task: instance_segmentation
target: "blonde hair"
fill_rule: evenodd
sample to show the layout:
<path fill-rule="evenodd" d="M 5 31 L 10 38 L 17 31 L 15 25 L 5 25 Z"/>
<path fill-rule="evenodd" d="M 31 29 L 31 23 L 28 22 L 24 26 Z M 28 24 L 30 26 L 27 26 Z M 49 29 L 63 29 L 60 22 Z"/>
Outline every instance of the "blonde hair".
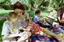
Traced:
<path fill-rule="evenodd" d="M 52 9 L 48 15 L 51 15 L 49 14 L 53 12 L 54 13 L 53 16 L 56 12 L 57 11 L 53 9 L 53 11 Z"/>
<path fill-rule="evenodd" d="M 9 21 L 13 21 L 11 20 L 17 21 L 18 19 L 18 17 L 16 13 L 12 12 L 10 12 L 7 17 L 8 22 Z"/>

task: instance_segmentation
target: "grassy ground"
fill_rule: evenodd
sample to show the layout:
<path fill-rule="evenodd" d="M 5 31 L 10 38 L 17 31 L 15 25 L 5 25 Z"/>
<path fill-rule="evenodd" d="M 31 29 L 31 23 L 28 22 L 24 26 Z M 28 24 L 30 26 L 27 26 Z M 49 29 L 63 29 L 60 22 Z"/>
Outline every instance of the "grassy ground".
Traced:
<path fill-rule="evenodd" d="M 0 10 L 0 15 L 4 15 L 7 16 L 9 12 L 12 12 L 14 10 Z M 49 11 L 41 11 L 41 13 L 40 17 L 42 17 L 42 18 L 48 15 L 49 13 Z M 26 9 L 26 11 L 29 15 L 29 16 L 32 21 L 33 16 L 35 12 L 33 11 L 27 11 Z M 2 27 L 2 26 L 5 20 L 0 20 L 0 33 L 1 35 Z M 54 15 L 55 19 L 57 18 L 56 15 Z M 0 40 L 2 38 L 0 35 Z"/>
<path fill-rule="evenodd" d="M 0 15 L 4 15 L 7 16 L 9 12 L 12 12 L 14 10 L 0 10 Z M 41 11 L 41 13 L 40 17 L 42 17 L 42 18 L 48 15 L 49 13 L 49 11 Z M 30 16 L 31 20 L 35 12 L 33 11 L 28 11 L 26 10 L 27 13 L 29 13 L 29 18 Z M 56 15 L 54 15 L 55 19 L 57 18 Z"/>

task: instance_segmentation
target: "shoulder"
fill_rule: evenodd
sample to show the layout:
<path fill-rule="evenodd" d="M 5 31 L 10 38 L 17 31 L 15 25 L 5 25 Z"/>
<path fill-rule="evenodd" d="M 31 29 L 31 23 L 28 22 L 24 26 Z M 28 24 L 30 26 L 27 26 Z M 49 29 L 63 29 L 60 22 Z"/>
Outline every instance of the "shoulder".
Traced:
<path fill-rule="evenodd" d="M 25 16 L 29 15 L 29 14 L 25 12 L 24 15 Z"/>
<path fill-rule="evenodd" d="M 6 21 L 2 24 L 6 25 L 10 25 L 11 24 L 7 21 Z"/>
<path fill-rule="evenodd" d="M 8 24 L 10 22 L 6 21 L 5 20 L 4 24 Z"/>
<path fill-rule="evenodd" d="M 38 18 L 38 16 L 34 14 L 34 17 L 37 18 Z"/>

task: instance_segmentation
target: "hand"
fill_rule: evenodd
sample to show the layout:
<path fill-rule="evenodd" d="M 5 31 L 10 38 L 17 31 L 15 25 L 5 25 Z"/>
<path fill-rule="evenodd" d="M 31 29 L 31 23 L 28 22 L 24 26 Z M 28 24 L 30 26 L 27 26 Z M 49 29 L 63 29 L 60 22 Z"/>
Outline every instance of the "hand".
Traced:
<path fill-rule="evenodd" d="M 26 33 L 24 32 L 23 32 L 19 34 L 21 37 Z"/>
<path fill-rule="evenodd" d="M 38 21 L 42 21 L 41 17 Z"/>
<path fill-rule="evenodd" d="M 32 26 L 30 23 L 27 25 Z"/>
<path fill-rule="evenodd" d="M 58 22 L 63 23 L 64 23 L 64 20 L 61 20 Z"/>
<path fill-rule="evenodd" d="M 42 18 L 40 17 L 41 22 L 42 20 Z"/>
<path fill-rule="evenodd" d="M 22 28 L 20 25 L 19 27 L 20 31 Z"/>

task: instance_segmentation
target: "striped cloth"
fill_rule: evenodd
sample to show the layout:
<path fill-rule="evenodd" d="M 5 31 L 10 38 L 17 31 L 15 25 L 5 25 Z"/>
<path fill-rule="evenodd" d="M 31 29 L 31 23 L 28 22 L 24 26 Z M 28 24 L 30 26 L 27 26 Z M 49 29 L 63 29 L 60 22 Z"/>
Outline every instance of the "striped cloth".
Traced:
<path fill-rule="evenodd" d="M 36 42 L 38 40 L 41 42 L 52 42 L 57 41 L 55 39 L 43 36 L 42 36 L 38 34 L 38 35 L 33 36 L 32 38 L 32 42 Z"/>
<path fill-rule="evenodd" d="M 62 33 L 64 30 L 60 27 L 58 27 L 54 29 L 53 32 L 53 33 L 58 34 Z"/>

